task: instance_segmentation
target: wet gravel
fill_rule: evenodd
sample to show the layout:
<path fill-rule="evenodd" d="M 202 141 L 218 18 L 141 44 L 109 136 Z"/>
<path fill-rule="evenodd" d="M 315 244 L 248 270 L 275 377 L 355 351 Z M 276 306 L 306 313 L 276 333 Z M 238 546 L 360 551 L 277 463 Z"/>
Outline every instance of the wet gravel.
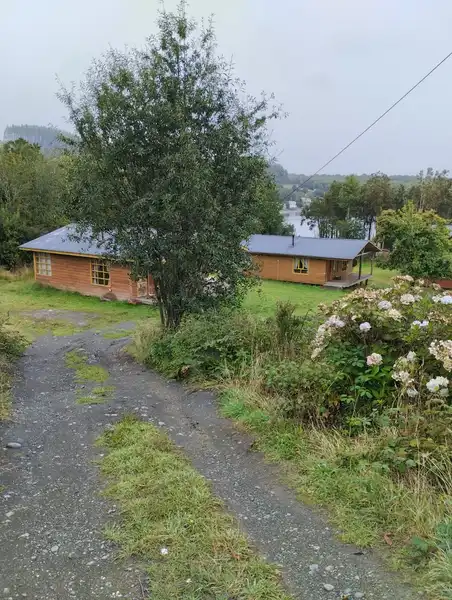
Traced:
<path fill-rule="evenodd" d="M 295 597 L 303 600 L 334 599 L 345 597 L 383 600 L 420 598 L 419 594 L 401 583 L 395 575 L 386 571 L 371 552 L 361 553 L 358 548 L 339 542 L 322 514 L 298 502 L 293 493 L 278 482 L 278 468 L 265 463 L 261 455 L 250 450 L 252 439 L 235 429 L 232 423 L 218 416 L 214 395 L 207 392 L 191 393 L 175 382 L 169 382 L 139 365 L 123 352 L 124 340 L 107 340 L 92 330 L 69 337 L 42 336 L 27 351 L 19 365 L 19 374 L 15 389 L 15 405 L 12 423 L 0 425 L 1 444 L 0 459 L 0 598 L 28 598 L 47 600 L 127 598 L 142 600 L 146 584 L 143 566 L 116 559 L 116 549 L 103 538 L 104 526 L 116 519 L 116 508 L 99 495 L 102 485 L 95 462 L 103 452 L 93 444 L 102 430 L 130 412 L 166 430 L 172 439 L 184 450 L 200 473 L 210 480 L 214 491 L 237 518 L 259 551 L 271 561 L 280 565 L 286 584 Z M 109 370 L 110 378 L 105 384 L 115 386 L 114 398 L 107 403 L 92 406 L 76 404 L 76 387 L 73 372 L 64 365 L 65 352 L 79 348 L 85 349 L 91 361 Z M 21 447 L 6 447 L 12 443 Z"/>

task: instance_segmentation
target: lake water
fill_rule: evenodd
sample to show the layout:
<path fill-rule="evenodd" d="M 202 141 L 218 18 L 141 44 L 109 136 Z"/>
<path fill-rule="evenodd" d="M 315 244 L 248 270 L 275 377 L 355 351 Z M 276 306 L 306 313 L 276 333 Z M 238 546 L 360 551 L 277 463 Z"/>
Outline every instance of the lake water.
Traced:
<path fill-rule="evenodd" d="M 283 214 L 286 222 L 294 226 L 296 236 L 311 237 L 318 237 L 318 229 L 314 228 L 312 231 L 305 222 L 302 226 L 301 223 L 301 216 L 299 210 L 293 210 L 289 211 L 285 210 Z"/>

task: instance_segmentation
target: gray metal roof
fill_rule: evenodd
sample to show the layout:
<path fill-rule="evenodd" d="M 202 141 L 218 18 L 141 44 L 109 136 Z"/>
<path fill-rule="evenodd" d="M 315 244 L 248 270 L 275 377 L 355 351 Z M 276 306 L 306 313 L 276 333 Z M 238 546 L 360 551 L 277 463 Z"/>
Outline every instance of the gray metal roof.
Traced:
<path fill-rule="evenodd" d="M 250 252 L 256 254 L 267 254 L 287 256 L 297 256 L 351 260 L 363 251 L 376 252 L 380 249 L 368 240 L 318 238 L 300 237 L 296 236 L 292 246 L 292 236 L 283 236 L 254 234 L 249 240 L 247 246 Z M 83 239 L 78 241 L 71 236 L 77 234 L 76 226 L 72 224 L 51 232 L 20 246 L 20 249 L 86 255 L 102 255 L 106 253 L 105 248 L 101 241 L 93 243 L 89 236 L 89 233 L 85 234 Z"/>
<path fill-rule="evenodd" d="M 353 259 L 363 251 L 378 252 L 379 248 L 373 243 L 366 240 L 327 238 L 315 238 L 295 236 L 293 245 L 291 236 L 266 235 L 256 234 L 249 239 L 247 246 L 250 252 L 254 254 L 265 254 L 287 256 L 295 256 L 349 260 Z"/>
<path fill-rule="evenodd" d="M 21 249 L 30 250 L 34 250 L 50 252 L 57 252 L 73 254 L 88 255 L 101 255 L 105 254 L 105 249 L 100 241 L 97 243 L 93 243 L 88 234 L 85 234 L 82 240 L 78 241 L 71 237 L 77 233 L 75 225 L 73 224 L 58 229 L 26 243 L 20 246 Z"/>

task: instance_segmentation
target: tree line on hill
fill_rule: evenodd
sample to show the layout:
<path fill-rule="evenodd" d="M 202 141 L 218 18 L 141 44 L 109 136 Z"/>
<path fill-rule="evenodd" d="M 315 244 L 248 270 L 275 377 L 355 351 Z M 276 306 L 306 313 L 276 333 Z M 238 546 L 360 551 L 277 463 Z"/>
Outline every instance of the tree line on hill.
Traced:
<path fill-rule="evenodd" d="M 63 137 L 72 138 L 71 134 L 63 131 L 54 127 L 47 126 L 27 125 L 10 125 L 5 128 L 3 138 L 4 143 L 22 139 L 31 144 L 35 144 L 39 146 L 43 154 L 47 155 L 51 154 L 55 155 L 60 153 L 68 146 L 63 142 Z"/>
<path fill-rule="evenodd" d="M 312 200 L 301 207 L 302 222 L 306 222 L 310 228 L 318 228 L 320 237 L 371 238 L 375 231 L 376 222 L 383 210 L 398 210 L 411 201 L 418 211 L 432 211 L 446 220 L 452 219 L 452 180 L 447 175 L 447 171 L 434 171 L 429 168 L 425 173 L 421 172 L 415 183 L 410 185 L 394 184 L 388 175 L 381 173 L 372 174 L 363 184 L 355 175 L 346 176 L 344 181 L 334 181 L 323 196 Z"/>

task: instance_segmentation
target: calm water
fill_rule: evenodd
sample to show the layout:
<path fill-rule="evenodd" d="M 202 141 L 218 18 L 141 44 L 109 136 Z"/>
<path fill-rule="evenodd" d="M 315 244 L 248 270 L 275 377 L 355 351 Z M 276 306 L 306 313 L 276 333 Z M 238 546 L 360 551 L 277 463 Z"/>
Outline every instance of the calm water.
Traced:
<path fill-rule="evenodd" d="M 306 237 L 318 237 L 318 232 L 317 228 L 310 230 L 306 223 L 301 225 L 300 221 L 301 221 L 300 211 L 294 210 L 290 211 L 284 211 L 285 221 L 290 224 L 294 226 L 296 235 Z"/>

